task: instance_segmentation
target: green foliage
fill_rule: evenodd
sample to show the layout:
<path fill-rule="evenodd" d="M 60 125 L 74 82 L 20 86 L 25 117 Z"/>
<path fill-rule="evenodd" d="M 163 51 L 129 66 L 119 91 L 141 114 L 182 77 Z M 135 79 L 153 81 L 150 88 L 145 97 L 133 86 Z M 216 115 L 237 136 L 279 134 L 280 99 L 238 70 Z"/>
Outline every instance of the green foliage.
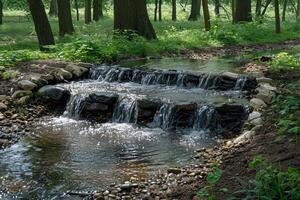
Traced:
<path fill-rule="evenodd" d="M 249 165 L 249 167 L 257 170 L 255 178 L 249 181 L 250 184 L 248 188 L 242 190 L 237 192 L 241 196 L 241 195 L 245 197 L 230 197 L 231 200 L 246 199 L 254 199 L 271 200 L 275 199 L 280 200 L 300 200 L 300 174 L 298 170 L 293 168 L 289 168 L 285 171 L 279 170 L 271 165 L 267 164 L 261 156 L 256 156 L 253 161 Z"/>
<path fill-rule="evenodd" d="M 299 90 L 300 86 L 300 81 L 294 83 L 292 83 L 287 86 L 287 90 L 286 92 L 282 94 L 277 96 L 274 100 L 273 108 L 279 113 L 279 117 L 277 121 L 277 124 L 279 128 L 278 131 L 279 134 L 300 134 L 300 103 L 299 98 L 300 100 L 300 94 L 296 93 L 295 91 Z"/>
<path fill-rule="evenodd" d="M 215 198 L 213 194 L 213 190 L 215 186 L 219 181 L 222 175 L 222 170 L 218 168 L 216 164 L 212 164 L 211 167 L 213 170 L 212 172 L 208 173 L 207 177 L 207 181 L 208 185 L 201 189 L 197 192 L 197 196 L 202 199 L 210 200 L 214 200 Z M 224 192 L 228 192 L 228 189 L 226 188 L 221 188 L 220 191 Z"/>
<path fill-rule="evenodd" d="M 274 59 L 271 63 L 271 69 L 275 71 L 286 70 L 299 70 L 300 68 L 300 60 L 298 56 L 289 54 L 290 53 L 285 52 L 281 52 L 276 55 Z"/>

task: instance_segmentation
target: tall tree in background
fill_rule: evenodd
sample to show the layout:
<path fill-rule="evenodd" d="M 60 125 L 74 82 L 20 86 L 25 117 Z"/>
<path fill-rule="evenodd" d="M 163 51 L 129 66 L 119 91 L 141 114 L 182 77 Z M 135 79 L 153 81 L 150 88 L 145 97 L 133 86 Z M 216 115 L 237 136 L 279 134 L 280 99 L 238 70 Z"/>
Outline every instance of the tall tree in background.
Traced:
<path fill-rule="evenodd" d="M 262 1 L 263 0 L 257 0 L 256 3 L 256 8 L 255 15 L 256 13 L 256 18 L 259 18 L 261 15 Z"/>
<path fill-rule="evenodd" d="M 189 19 L 190 21 L 194 21 L 198 20 L 198 19 L 200 16 L 201 0 L 192 0 L 191 11 L 191 15 L 190 13 Z"/>
<path fill-rule="evenodd" d="M 286 13 L 288 0 L 284 0 L 283 5 L 282 17 L 282 21 L 285 21 L 286 17 Z"/>
<path fill-rule="evenodd" d="M 300 0 L 297 0 L 297 8 L 296 17 L 299 18 L 300 16 Z"/>
<path fill-rule="evenodd" d="M 175 21 L 176 21 L 177 18 L 176 13 L 176 8 L 177 4 L 176 6 L 176 0 L 172 0 L 172 20 Z"/>
<path fill-rule="evenodd" d="M 46 45 L 54 45 L 55 43 L 53 35 L 50 24 L 48 20 L 46 12 L 42 0 L 27 0 L 29 7 L 30 12 L 33 20 L 41 51 L 47 49 L 43 47 Z"/>
<path fill-rule="evenodd" d="M 215 14 L 218 18 L 220 15 L 220 6 L 221 8 L 220 0 L 214 0 L 215 8 Z"/>
<path fill-rule="evenodd" d="M 146 5 L 146 0 L 114 0 L 114 29 L 122 31 L 127 30 L 132 30 L 136 32 L 138 34 L 148 39 L 156 39 L 156 34 L 154 29 L 149 19 L 149 18 Z"/>
<path fill-rule="evenodd" d="M 60 36 L 64 36 L 66 34 L 71 34 L 75 31 L 74 28 L 72 20 L 71 9 L 70 0 L 59 0 L 57 1 L 58 7 L 58 14 L 59 28 L 59 32 Z"/>
<path fill-rule="evenodd" d="M 235 23 L 242 22 L 252 21 L 251 6 L 251 0 L 236 0 L 235 11 Z"/>
<path fill-rule="evenodd" d="M 3 5 L 2 0 L 0 0 L 0 25 L 3 24 Z"/>
<path fill-rule="evenodd" d="M 79 13 L 79 9 L 78 0 L 74 0 L 74 3 L 76 11 L 76 18 L 78 22 L 80 19 Z"/>
<path fill-rule="evenodd" d="M 162 21 L 162 0 L 159 0 L 158 3 L 158 20 L 161 21 Z"/>
<path fill-rule="evenodd" d="M 235 12 L 236 8 L 235 10 L 236 4 L 236 0 L 231 0 L 231 4 L 232 18 L 232 23 L 235 23 Z"/>
<path fill-rule="evenodd" d="M 208 0 L 202 0 L 203 10 L 203 14 L 204 20 L 205 30 L 208 31 L 209 31 L 211 26 L 210 23 L 210 17 L 209 13 Z"/>
<path fill-rule="evenodd" d="M 102 5 L 103 7 L 102 2 L 102 0 L 94 0 L 93 3 L 93 20 L 95 21 L 99 21 L 100 18 L 103 17 L 103 10 Z"/>
<path fill-rule="evenodd" d="M 275 14 L 275 27 L 276 27 L 275 29 L 276 33 L 280 33 L 281 32 L 280 23 L 280 15 L 279 4 L 279 0 L 274 0 Z"/>
<path fill-rule="evenodd" d="M 57 4 L 57 0 L 51 0 L 50 2 L 49 15 L 52 16 L 57 16 L 58 12 Z"/>
<path fill-rule="evenodd" d="M 157 21 L 158 7 L 158 0 L 155 0 L 155 4 L 154 13 L 154 21 Z"/>
<path fill-rule="evenodd" d="M 92 20 L 91 15 L 92 17 L 91 12 L 92 7 L 91 4 L 92 4 L 91 0 L 85 0 L 85 23 L 87 24 L 91 23 Z"/>

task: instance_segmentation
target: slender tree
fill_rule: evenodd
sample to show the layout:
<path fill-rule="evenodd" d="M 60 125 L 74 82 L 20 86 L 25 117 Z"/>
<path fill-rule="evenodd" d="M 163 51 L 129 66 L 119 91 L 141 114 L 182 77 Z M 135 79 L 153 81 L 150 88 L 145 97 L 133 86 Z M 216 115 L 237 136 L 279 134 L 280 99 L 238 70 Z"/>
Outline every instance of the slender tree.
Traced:
<path fill-rule="evenodd" d="M 56 17 L 58 13 L 57 4 L 57 0 L 51 0 L 50 2 L 49 15 L 51 16 L 55 16 Z"/>
<path fill-rule="evenodd" d="M 176 0 L 172 0 L 172 20 L 175 21 L 177 20 L 176 11 L 176 5 L 177 7 L 176 2 Z"/>
<path fill-rule="evenodd" d="M 281 32 L 280 21 L 280 15 L 279 4 L 279 0 L 274 0 L 275 14 L 275 31 L 276 33 L 280 33 Z"/>
<path fill-rule="evenodd" d="M 236 7 L 235 9 L 236 5 L 236 0 L 232 0 L 231 3 L 232 18 L 232 23 L 235 23 L 235 13 Z"/>
<path fill-rule="evenodd" d="M 92 20 L 91 15 L 92 17 L 91 12 L 91 7 L 92 9 L 91 4 L 92 4 L 91 0 L 85 0 L 85 23 L 87 24 L 91 23 Z"/>
<path fill-rule="evenodd" d="M 218 18 L 220 15 L 220 9 L 221 5 L 220 4 L 220 0 L 214 0 L 215 6 L 215 14 Z"/>
<path fill-rule="evenodd" d="M 191 13 L 189 17 L 189 21 L 194 21 L 198 20 L 198 19 L 200 16 L 201 0 L 192 0 L 191 11 Z"/>
<path fill-rule="evenodd" d="M 297 6 L 296 17 L 299 18 L 300 16 L 300 0 L 297 0 Z"/>
<path fill-rule="evenodd" d="M 29 7 L 30 12 L 35 26 L 35 30 L 37 35 L 41 51 L 42 50 L 44 50 L 48 49 L 43 46 L 50 45 L 54 45 L 55 43 L 53 35 L 50 24 L 48 20 L 46 12 L 42 0 L 27 0 Z"/>
<path fill-rule="evenodd" d="M 58 7 L 58 14 L 59 28 L 59 32 L 60 36 L 64 36 L 66 34 L 71 34 L 75 31 L 74 28 L 73 24 L 72 19 L 71 11 L 70 0 L 59 0 L 57 1 Z"/>
<path fill-rule="evenodd" d="M 256 12 L 256 18 L 260 17 L 261 15 L 262 1 L 263 0 L 257 0 L 256 3 L 256 9 L 255 14 Z"/>
<path fill-rule="evenodd" d="M 95 21 L 99 21 L 100 18 L 103 17 L 102 4 L 102 0 L 94 0 L 93 3 L 93 20 Z"/>
<path fill-rule="evenodd" d="M 284 0 L 283 5 L 282 17 L 282 21 L 285 21 L 286 17 L 287 3 L 289 2 L 286 0 Z"/>
<path fill-rule="evenodd" d="M 0 25 L 3 24 L 3 5 L 2 0 L 0 0 Z"/>
<path fill-rule="evenodd" d="M 266 5 L 265 5 L 263 10 L 261 14 L 261 16 L 264 16 L 268 8 L 272 1 L 273 0 L 267 0 L 266 3 Z"/>
<path fill-rule="evenodd" d="M 158 20 L 161 21 L 162 21 L 162 0 L 159 0 L 158 3 Z"/>
<path fill-rule="evenodd" d="M 79 9 L 78 0 L 74 0 L 75 7 L 76 11 L 76 18 L 78 22 L 80 19 L 79 13 Z"/>
<path fill-rule="evenodd" d="M 208 31 L 209 31 L 211 27 L 210 20 L 209 9 L 208 4 L 208 0 L 202 0 L 203 10 L 204 22 L 205 26 L 205 30 Z"/>
<path fill-rule="evenodd" d="M 252 21 L 251 6 L 251 0 L 236 0 L 235 11 L 235 23 L 242 22 Z"/>
<path fill-rule="evenodd" d="M 148 39 L 156 39 L 156 34 L 154 29 L 149 19 L 146 4 L 146 0 L 114 0 L 114 29 L 117 30 L 121 31 L 121 32 L 125 30 L 131 30 L 142 36 L 143 36 Z"/>
<path fill-rule="evenodd" d="M 155 3 L 154 14 L 154 21 L 157 21 L 158 7 L 158 0 L 155 0 L 154 5 Z"/>

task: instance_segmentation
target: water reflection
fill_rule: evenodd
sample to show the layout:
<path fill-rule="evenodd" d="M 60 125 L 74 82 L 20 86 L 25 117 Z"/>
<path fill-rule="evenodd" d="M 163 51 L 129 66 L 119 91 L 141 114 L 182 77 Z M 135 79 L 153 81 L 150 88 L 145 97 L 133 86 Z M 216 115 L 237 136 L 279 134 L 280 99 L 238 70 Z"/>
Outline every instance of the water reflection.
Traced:
<path fill-rule="evenodd" d="M 169 166 L 176 166 L 184 164 L 191 160 L 191 155 L 195 148 L 211 145 L 213 144 L 212 140 L 205 137 L 205 134 L 197 134 L 197 137 L 189 137 L 187 133 L 180 132 L 169 133 L 165 132 L 160 129 L 140 128 L 130 124 L 120 123 L 92 124 L 86 121 L 76 121 L 61 117 L 52 119 L 43 119 L 33 130 L 33 134 L 25 138 L 20 142 L 5 150 L 0 153 L 0 187 L 1 199 L 11 199 L 15 197 L 26 199 L 60 199 L 66 190 L 93 190 L 100 187 L 104 187 L 115 182 L 126 181 L 132 177 L 139 178 L 145 178 L 155 170 Z M 65 196 L 62 198 L 69 198 Z"/>

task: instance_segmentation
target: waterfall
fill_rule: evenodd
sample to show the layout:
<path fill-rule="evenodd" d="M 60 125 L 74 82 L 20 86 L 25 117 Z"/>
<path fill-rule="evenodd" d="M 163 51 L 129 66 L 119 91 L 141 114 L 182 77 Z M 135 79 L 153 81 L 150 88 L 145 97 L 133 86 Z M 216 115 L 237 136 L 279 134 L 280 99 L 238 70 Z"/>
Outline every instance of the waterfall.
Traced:
<path fill-rule="evenodd" d="M 116 68 L 113 68 L 111 69 L 107 72 L 105 76 L 104 81 L 111 82 L 117 81 L 119 76 L 120 70 Z"/>
<path fill-rule="evenodd" d="M 174 105 L 170 104 L 164 104 L 155 115 L 154 118 L 153 122 L 149 125 L 152 127 L 160 127 L 165 130 L 167 130 L 174 127 L 172 127 L 173 125 L 174 109 Z"/>
<path fill-rule="evenodd" d="M 240 76 L 237 80 L 236 84 L 234 88 L 234 90 L 243 90 L 244 87 L 247 81 L 247 77 L 245 76 Z"/>
<path fill-rule="evenodd" d="M 205 130 L 216 127 L 216 122 L 215 109 L 209 106 L 205 106 L 198 108 L 194 122 L 194 129 L 199 130 Z"/>
<path fill-rule="evenodd" d="M 136 100 L 131 98 L 125 97 L 121 99 L 120 99 L 115 109 L 114 109 L 112 121 L 120 123 L 122 122 L 127 123 L 136 123 L 137 119 L 137 117 Z"/>
<path fill-rule="evenodd" d="M 64 116 L 67 117 L 77 119 L 79 119 L 82 111 L 85 106 L 86 101 L 86 97 L 82 95 L 78 94 L 73 96 L 72 96 L 67 105 L 66 110 L 64 113 Z"/>
<path fill-rule="evenodd" d="M 142 77 L 141 84 L 145 85 L 149 85 L 155 83 L 156 77 L 155 73 L 148 73 Z"/>

